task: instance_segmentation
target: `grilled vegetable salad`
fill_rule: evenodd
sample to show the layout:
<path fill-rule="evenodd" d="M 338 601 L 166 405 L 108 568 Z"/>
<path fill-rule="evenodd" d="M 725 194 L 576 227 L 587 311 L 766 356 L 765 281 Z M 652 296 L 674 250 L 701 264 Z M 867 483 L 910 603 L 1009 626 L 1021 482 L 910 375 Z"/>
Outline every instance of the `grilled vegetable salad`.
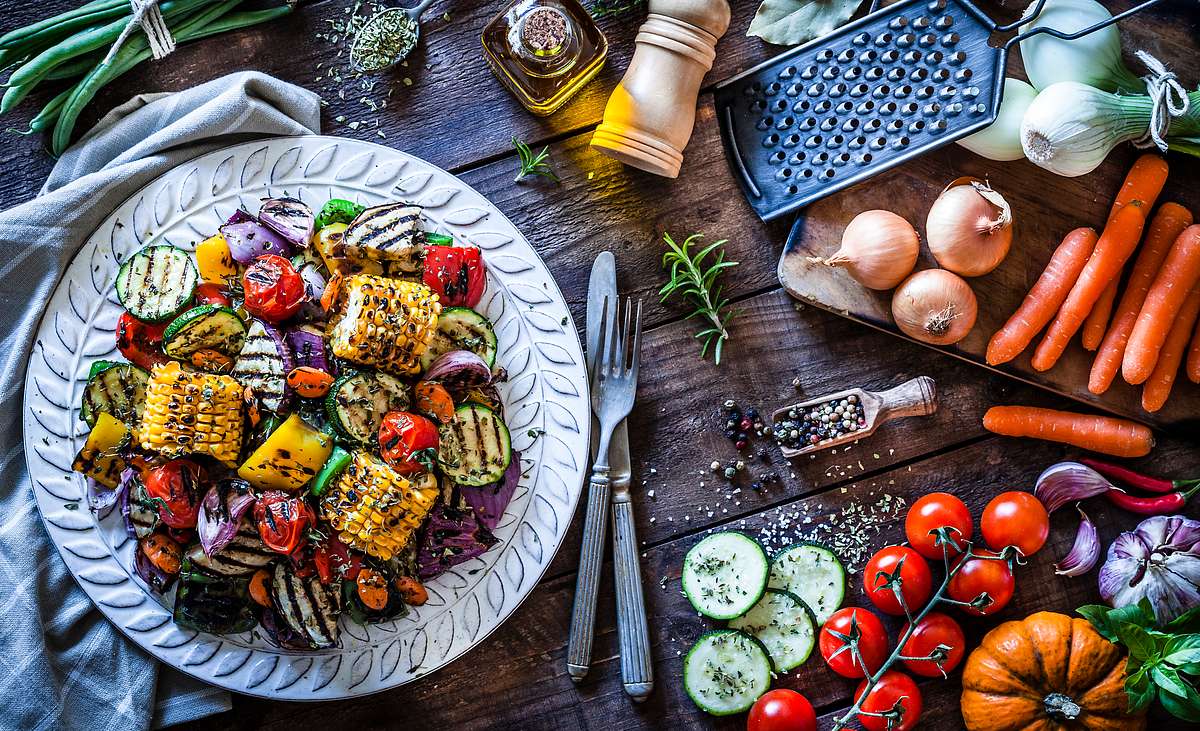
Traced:
<path fill-rule="evenodd" d="M 115 294 L 126 309 L 114 334 L 125 362 L 97 361 L 84 390 L 79 417 L 92 429 L 73 466 L 89 478 L 93 508 L 119 505 L 129 535 L 137 540 L 134 569 L 153 591 L 174 593 L 174 620 L 188 628 L 220 634 L 243 632 L 259 626 L 276 645 L 296 649 L 337 646 L 340 615 L 364 624 L 396 618 L 428 598 L 423 582 L 487 551 L 520 475 L 495 387 L 496 334 L 477 307 L 487 282 L 479 249 L 425 230 L 421 208 L 393 202 L 368 208 L 346 200 L 329 200 L 317 213 L 298 199 L 266 199 L 255 216 L 242 209 L 191 253 L 167 244 L 148 245 L 121 265 Z"/>

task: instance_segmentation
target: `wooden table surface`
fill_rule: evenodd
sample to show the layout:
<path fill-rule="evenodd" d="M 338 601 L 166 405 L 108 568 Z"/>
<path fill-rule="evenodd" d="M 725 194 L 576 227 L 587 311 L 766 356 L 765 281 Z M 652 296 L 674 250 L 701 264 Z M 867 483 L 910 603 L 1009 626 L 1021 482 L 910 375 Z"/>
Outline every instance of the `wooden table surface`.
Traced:
<path fill-rule="evenodd" d="M 101 93 L 80 122 L 80 131 L 132 94 L 176 90 L 237 70 L 257 69 L 322 93 L 325 132 L 395 146 L 456 173 L 494 202 L 521 229 L 550 267 L 582 327 L 588 275 L 594 255 L 606 249 L 616 253 L 621 290 L 647 301 L 648 319 L 639 401 L 630 423 L 636 507 L 658 688 L 645 705 L 630 704 L 620 684 L 610 563 L 601 591 L 593 672 L 574 686 L 565 670 L 565 646 L 580 539 L 578 519 L 541 583 L 503 627 L 456 663 L 402 688 L 356 700 L 312 705 L 235 697 L 233 711 L 188 726 L 192 729 L 319 729 L 426 728 L 614 729 L 741 728 L 745 718 L 711 719 L 695 709 L 680 688 L 681 654 L 713 623 L 698 617 L 679 593 L 682 554 L 708 529 L 741 528 L 777 547 L 799 536 L 857 542 L 869 551 L 902 539 L 901 506 L 934 489 L 957 493 L 977 512 L 998 490 L 1029 489 L 1043 467 L 1078 453 L 1071 448 L 992 437 L 981 429 L 981 414 L 994 403 L 1069 405 L 1056 397 L 818 310 L 798 306 L 780 290 L 774 271 L 789 223 L 763 224 L 754 216 L 731 178 L 720 147 L 710 94 L 702 93 L 696 127 L 679 180 L 667 180 L 624 167 L 588 148 L 589 135 L 629 60 L 643 9 L 602 19 L 612 49 L 608 66 L 577 98 L 549 119 L 530 116 L 501 88 L 485 66 L 478 39 L 480 29 L 502 5 L 494 0 L 457 0 L 428 13 L 421 44 L 407 67 L 374 79 L 349 79 L 342 47 L 327 38 L 331 22 L 343 19 L 352 0 L 310 2 L 281 22 L 180 47 L 168 60 L 141 66 Z M 932 418 L 896 421 L 854 447 L 787 462 L 763 442 L 766 459 L 748 458 L 750 475 L 776 473 L 781 483 L 755 492 L 747 476 L 731 486 L 708 471 L 709 462 L 736 458 L 717 411 L 726 398 L 767 412 L 794 399 L 856 385 L 883 388 L 922 373 L 936 378 L 943 405 Z M 662 232 L 728 239 L 727 253 L 741 264 L 728 275 L 726 290 L 740 311 L 720 367 L 701 360 L 684 306 L 658 303 Z M 972 647 L 991 626 L 1044 608 L 1064 612 L 1098 600 L 1095 571 L 1075 580 L 1053 576 L 1052 562 L 1065 554 L 1074 536 L 1076 516 L 1065 510 L 1053 517 L 1049 544 L 1018 572 L 1015 600 L 994 618 L 963 621 Z M 9 207 L 34 196 L 52 165 L 39 137 L 8 137 L 0 151 L 0 206 Z M 1163 38 L 1200 37 L 1200 15 L 1189 0 L 1167 0 L 1160 8 L 1124 25 L 1125 47 L 1157 51 Z M 707 84 L 726 78 L 780 50 L 743 35 L 758 2 L 739 0 Z M 947 182 L 967 170 L 1016 186 L 1049 179 L 1026 162 L 991 164 L 953 145 L 921 161 Z M 854 686 L 814 659 L 775 684 L 803 691 L 821 714 L 824 729 L 847 704 Z M 924 729 L 960 729 L 958 675 L 946 681 L 923 680 Z M 1196 444 L 1163 437 L 1151 456 L 1135 464 L 1174 477 L 1200 473 Z M 1123 152 L 1086 178 L 1052 184 L 1046 195 L 1110 196 L 1130 156 Z M 514 185 L 517 161 L 509 139 L 515 135 L 537 148 L 547 144 L 561 185 L 540 179 Z M 889 185 L 903 180 L 901 171 L 837 195 L 834 210 L 886 207 Z M 4 30 L 76 4 L 75 0 L 0 1 Z M 1138 520 L 1093 501 L 1088 508 L 1106 542 Z M 43 89 L 4 124 L 21 128 L 49 96 Z M 849 602 L 861 604 L 861 571 L 854 572 Z M 1195 87 L 1200 66 L 1193 57 L 1184 84 Z M 987 6 L 1005 20 L 1016 17 L 1011 9 Z M 1184 59 L 1162 57 L 1169 63 L 1188 71 Z"/>

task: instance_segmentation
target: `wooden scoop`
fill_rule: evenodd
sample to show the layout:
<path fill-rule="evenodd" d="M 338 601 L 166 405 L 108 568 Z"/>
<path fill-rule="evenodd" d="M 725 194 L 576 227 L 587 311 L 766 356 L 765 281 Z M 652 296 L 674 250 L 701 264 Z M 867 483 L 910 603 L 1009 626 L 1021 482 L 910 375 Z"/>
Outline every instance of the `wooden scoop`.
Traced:
<path fill-rule="evenodd" d="M 849 389 L 780 408 L 772 414 L 773 422 L 777 423 L 787 418 L 787 413 L 794 409 L 798 411 L 853 395 L 862 403 L 866 426 L 833 439 L 826 440 L 797 449 L 780 445 L 783 455 L 788 458 L 850 443 L 868 436 L 884 423 L 893 419 L 914 416 L 926 416 L 934 413 L 938 407 L 936 385 L 932 377 L 922 376 L 905 382 L 893 388 L 880 392 L 874 392 L 859 388 Z"/>

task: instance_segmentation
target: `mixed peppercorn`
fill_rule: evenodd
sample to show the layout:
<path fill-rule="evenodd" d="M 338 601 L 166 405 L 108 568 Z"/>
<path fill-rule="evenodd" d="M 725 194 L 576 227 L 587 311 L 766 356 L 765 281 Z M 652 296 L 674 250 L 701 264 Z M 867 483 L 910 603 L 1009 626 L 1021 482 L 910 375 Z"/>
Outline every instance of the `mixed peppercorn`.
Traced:
<path fill-rule="evenodd" d="M 784 418 L 774 423 L 773 434 L 776 441 L 780 446 L 795 449 L 800 449 L 838 438 L 860 430 L 866 427 L 865 411 L 857 395 L 850 395 L 843 398 L 830 400 L 813 406 L 793 408 L 787 411 Z"/>
<path fill-rule="evenodd" d="M 725 401 L 719 415 L 724 421 L 724 435 L 733 442 L 737 450 L 744 453 L 749 449 L 753 438 L 763 438 L 772 436 L 773 428 L 765 423 L 755 408 L 740 409 L 734 400 L 730 399 Z M 749 455 L 724 462 L 715 459 L 710 466 L 711 471 L 720 475 L 732 483 L 739 474 L 747 470 L 747 460 Z M 770 471 L 754 475 L 750 487 L 759 492 L 766 485 L 779 483 L 780 479 L 776 472 Z M 770 456 L 766 449 L 758 448 L 753 456 L 766 465 L 770 466 Z"/>

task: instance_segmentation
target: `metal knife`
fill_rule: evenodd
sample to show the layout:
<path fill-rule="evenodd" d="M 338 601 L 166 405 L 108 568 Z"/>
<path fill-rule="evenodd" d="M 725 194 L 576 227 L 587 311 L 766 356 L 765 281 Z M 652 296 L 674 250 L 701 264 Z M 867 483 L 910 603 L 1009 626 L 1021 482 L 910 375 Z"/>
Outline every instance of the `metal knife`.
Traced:
<path fill-rule="evenodd" d="M 614 565 L 622 677 L 626 692 L 636 701 L 644 700 L 653 688 L 652 669 L 636 536 L 629 489 L 631 476 L 629 446 L 626 423 L 622 422 L 614 431 L 609 450 L 614 550 Z M 594 366 L 594 354 L 598 353 L 601 315 L 607 301 L 610 317 L 615 316 L 617 297 L 615 259 L 610 252 L 603 252 L 596 258 L 590 278 L 587 305 L 587 338 L 590 374 Z M 592 453 L 595 458 L 599 428 L 594 423 Z"/>

